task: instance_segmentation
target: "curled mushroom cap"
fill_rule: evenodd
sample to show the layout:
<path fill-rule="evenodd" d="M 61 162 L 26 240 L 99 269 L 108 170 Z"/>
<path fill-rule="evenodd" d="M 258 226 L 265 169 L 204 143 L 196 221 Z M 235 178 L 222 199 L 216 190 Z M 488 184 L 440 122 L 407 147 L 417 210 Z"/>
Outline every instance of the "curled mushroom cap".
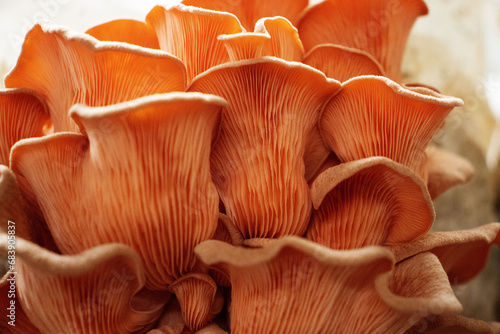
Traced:
<path fill-rule="evenodd" d="M 101 42 L 86 34 L 81 34 L 50 23 L 36 24 L 27 34 L 22 51 L 16 66 L 5 78 L 5 86 L 10 87 L 25 87 L 39 92 L 46 100 L 55 131 L 77 131 L 79 127 L 69 118 L 69 110 L 72 105 L 81 103 L 91 106 L 102 106 L 130 100 L 146 95 L 176 91 L 183 91 L 186 85 L 185 68 L 180 60 L 159 50 L 154 50 L 117 42 Z"/>
<path fill-rule="evenodd" d="M 205 241 L 196 247 L 195 252 L 204 263 L 226 271 L 230 277 L 232 285 L 231 306 L 231 333 L 274 333 L 277 327 L 284 333 L 340 333 L 347 328 L 354 333 L 401 333 L 422 317 L 444 311 L 456 312 L 462 309 L 455 297 L 445 274 L 435 256 L 429 253 L 420 255 L 394 266 L 394 259 L 388 250 L 377 246 L 347 251 L 335 251 L 298 237 L 288 236 L 283 238 L 270 240 L 265 247 L 254 249 L 233 246 L 217 241 Z"/>
<path fill-rule="evenodd" d="M 18 141 L 23 138 L 38 137 L 43 136 L 50 125 L 50 119 L 46 105 L 42 98 L 36 92 L 25 89 L 9 89 L 5 90 L 0 90 L 0 164 L 9 165 L 9 158 L 11 147 Z"/>
<path fill-rule="evenodd" d="M 428 188 L 432 198 L 435 199 L 444 192 L 454 186 L 466 183 L 471 180 L 475 173 L 474 167 L 472 165 L 468 160 L 453 153 L 439 148 L 435 146 L 429 146 L 426 151 L 426 156 L 425 167 L 426 171 Z"/>
<path fill-rule="evenodd" d="M 320 109 L 331 95 L 335 93 L 339 86 L 337 81 L 328 79 L 320 72 L 300 63 L 288 62 L 273 57 L 266 57 L 219 65 L 195 78 L 187 91 L 197 91 L 223 96 L 228 102 L 227 111 L 223 113 L 221 131 L 211 155 L 212 176 L 230 219 L 239 229 L 245 238 L 264 237 L 272 237 L 294 234 L 300 235 L 304 233 L 311 211 L 310 191 L 304 176 L 305 170 L 303 158 L 309 135 L 314 131 Z"/>
<path fill-rule="evenodd" d="M 492 244 L 500 245 L 500 223 L 492 223 L 476 228 L 467 230 L 446 232 L 435 232 L 427 234 L 411 242 L 407 243 L 389 246 L 395 255 L 398 262 L 424 252 L 432 252 L 438 257 L 448 275 L 450 282 L 454 284 L 459 284 L 467 282 L 476 276 L 482 269 L 486 263 L 490 248 Z"/>
<path fill-rule="evenodd" d="M 272 56 L 291 61 L 302 61 L 304 51 L 296 29 L 288 20 L 282 17 L 275 17 L 269 18 L 265 17 L 257 21 L 254 32 L 244 32 L 236 34 L 226 35 L 220 35 L 217 39 L 223 41 L 229 55 L 230 61 L 235 61 L 266 56 Z"/>
<path fill-rule="evenodd" d="M 384 156 L 409 167 L 425 180 L 427 179 L 425 168 L 425 150 L 433 136 L 442 125 L 446 117 L 454 107 L 464 105 L 461 99 L 445 96 L 424 88 L 405 88 L 386 78 L 375 76 L 360 76 L 344 82 L 339 93 L 332 98 L 323 111 L 320 122 L 320 127 L 324 140 L 337 155 L 341 162 L 346 162 L 373 156 Z"/>
<path fill-rule="evenodd" d="M 434 211 L 432 202 L 426 187 L 421 178 L 406 167 L 383 157 L 374 157 L 342 164 L 328 169 L 319 175 L 312 184 L 311 189 L 313 204 L 317 211 L 313 212 L 312 218 L 307 233 L 307 238 L 331 248 L 340 249 L 349 249 L 363 247 L 369 245 L 380 245 L 386 243 L 398 243 L 410 241 L 427 232 L 430 228 L 434 219 Z"/>
<path fill-rule="evenodd" d="M 281 16 L 286 17 L 294 26 L 297 23 L 302 12 L 308 5 L 308 0 L 292 0 L 270 1 L 244 0 L 183 0 L 182 3 L 186 5 L 205 8 L 218 11 L 230 12 L 237 16 L 245 29 L 249 31 L 253 29 L 254 25 L 259 19 L 264 17 Z"/>
<path fill-rule="evenodd" d="M 158 39 L 157 38 L 156 33 L 152 26 L 140 21 L 125 19 L 120 19 L 107 22 L 93 27 L 87 30 L 86 33 L 102 41 L 115 41 L 128 43 L 148 48 L 159 49 Z"/>
<path fill-rule="evenodd" d="M 194 7 L 186 6 L 181 4 L 169 7 L 157 6 L 153 8 L 147 16 L 146 21 L 149 25 L 153 26 L 156 32 L 161 49 L 176 56 L 185 63 L 187 70 L 187 76 L 188 82 L 198 74 L 216 65 L 229 61 L 228 55 L 222 42 L 217 39 L 218 35 L 239 33 L 244 31 L 237 18 L 233 14 L 212 11 Z"/>
<path fill-rule="evenodd" d="M 221 110 L 227 104 L 219 97 L 195 93 L 171 93 L 151 96 L 107 107 L 73 106 L 71 115 L 85 135 L 63 133 L 18 142 L 12 152 L 12 169 L 28 180 L 39 202 L 55 240 L 62 252 L 73 254 L 100 244 L 118 242 L 132 246 L 143 259 L 146 270 L 147 287 L 161 289 L 192 268 L 195 260 L 192 250 L 197 243 L 212 236 L 217 226 L 219 198 L 210 176 L 209 154 L 211 145 L 217 134 Z"/>
<path fill-rule="evenodd" d="M 323 72 L 327 77 L 336 79 L 342 82 L 354 77 L 364 75 L 373 75 L 386 76 L 385 72 L 381 65 L 373 56 L 366 52 L 359 50 L 339 45 L 329 44 L 322 44 L 316 46 L 305 55 L 303 62 Z"/>
<path fill-rule="evenodd" d="M 298 30 L 306 51 L 310 50 L 315 46 L 328 43 L 337 44 L 365 51 L 374 56 L 382 66 L 390 78 L 399 82 L 401 77 L 400 71 L 404 50 L 409 33 L 417 17 L 428 13 L 428 9 L 423 0 L 411 0 L 403 1 L 383 0 L 379 1 L 363 0 L 346 1 L 336 0 L 327 0 L 309 8 L 302 16 L 298 24 Z"/>
<path fill-rule="evenodd" d="M 153 293 L 143 289 L 145 281 L 142 263 L 137 253 L 127 246 L 118 244 L 101 245 L 76 255 L 60 255 L 49 251 L 23 239 L 16 238 L 16 284 L 18 297 L 24 311 L 34 326 L 42 333 L 129 333 L 145 329 L 158 319 L 169 295 Z M 5 253 L 8 249 L 7 234 L 0 234 L 0 250 Z"/>

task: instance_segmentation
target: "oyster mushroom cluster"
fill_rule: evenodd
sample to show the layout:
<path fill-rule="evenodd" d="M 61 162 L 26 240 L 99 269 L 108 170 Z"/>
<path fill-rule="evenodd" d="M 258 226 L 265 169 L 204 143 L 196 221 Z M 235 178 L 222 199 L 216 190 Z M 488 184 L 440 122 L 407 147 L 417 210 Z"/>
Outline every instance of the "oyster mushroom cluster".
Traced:
<path fill-rule="evenodd" d="M 8 255 L 9 270 L 0 282 L 0 307 L 12 316 L 0 318 L 1 333 L 178 333 L 417 333 L 494 332 L 500 325 L 461 317 L 461 306 L 451 287 L 472 279 L 484 266 L 491 244 L 500 244 L 499 222 L 466 231 L 428 233 L 435 217 L 432 200 L 451 187 L 468 181 L 475 171 L 467 160 L 429 144 L 449 113 L 464 102 L 421 84 L 402 83 L 400 68 L 406 40 L 416 18 L 428 12 L 423 0 L 327 0 L 310 7 L 307 0 L 275 1 L 185 0 L 181 5 L 154 7 L 143 22 L 128 20 L 110 21 L 81 33 L 50 23 L 38 23 L 27 33 L 18 62 L 5 79 L 7 89 L 0 91 L 0 182 L 1 252 Z"/>

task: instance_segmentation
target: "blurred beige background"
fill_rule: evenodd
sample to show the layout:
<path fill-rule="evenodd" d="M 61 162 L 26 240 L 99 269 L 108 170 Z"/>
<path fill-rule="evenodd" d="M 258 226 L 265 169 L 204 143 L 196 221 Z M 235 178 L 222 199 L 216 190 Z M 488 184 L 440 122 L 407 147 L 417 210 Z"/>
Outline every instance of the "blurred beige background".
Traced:
<path fill-rule="evenodd" d="M 497 203 L 500 188 L 498 163 L 500 159 L 500 126 L 497 120 L 500 116 L 500 0 L 426 0 L 431 13 L 427 16 L 419 18 L 410 37 L 403 67 L 405 81 L 423 83 L 436 87 L 445 94 L 460 97 L 465 101 L 465 106 L 452 112 L 444 128 L 435 138 L 436 144 L 467 157 L 476 166 L 477 176 L 467 185 L 458 187 L 442 195 L 436 202 L 437 220 L 433 230 L 452 230 L 469 228 L 500 220 Z M 109 20 L 123 18 L 143 20 L 151 8 L 158 3 L 166 4 L 170 1 L 142 0 L 0 0 L 0 74 L 2 78 L 15 64 L 25 34 L 36 21 L 49 20 L 82 31 Z M 459 287 L 456 292 L 463 302 L 466 314 L 487 320 L 500 319 L 500 251 L 497 247 L 490 258 L 487 268 L 479 278 L 464 286 Z"/>

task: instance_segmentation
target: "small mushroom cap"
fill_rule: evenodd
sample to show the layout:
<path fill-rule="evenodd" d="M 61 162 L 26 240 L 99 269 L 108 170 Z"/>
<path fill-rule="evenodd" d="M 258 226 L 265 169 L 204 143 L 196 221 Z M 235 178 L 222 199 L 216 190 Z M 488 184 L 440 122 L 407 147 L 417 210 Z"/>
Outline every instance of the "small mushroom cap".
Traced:
<path fill-rule="evenodd" d="M 434 134 L 439 130 L 450 111 L 455 107 L 463 105 L 463 101 L 457 98 L 445 96 L 424 88 L 407 89 L 386 78 L 377 76 L 360 76 L 344 82 L 341 89 L 329 102 L 325 108 L 320 120 L 320 128 L 325 141 L 342 162 L 352 161 L 372 156 L 385 156 L 412 169 L 425 180 L 425 151 Z"/>
<path fill-rule="evenodd" d="M 282 17 L 273 17 L 271 18 L 262 18 L 256 24 L 254 32 L 245 32 L 234 34 L 217 36 L 219 40 L 223 41 L 229 55 L 231 61 L 236 61 L 267 56 L 271 56 L 290 61 L 302 61 L 304 50 L 296 29 L 288 20 Z"/>
<path fill-rule="evenodd" d="M 425 185 L 421 178 L 404 166 L 384 157 L 373 157 L 342 164 L 330 168 L 320 174 L 312 184 L 311 189 L 313 205 L 316 210 L 313 214 L 307 233 L 307 238 L 331 248 L 340 249 L 358 248 L 370 245 L 380 245 L 386 243 L 400 243 L 410 241 L 427 232 L 431 227 L 435 217 L 433 204 Z"/>
<path fill-rule="evenodd" d="M 445 273 L 436 257 L 429 253 L 409 259 L 393 268 L 394 260 L 386 248 L 373 246 L 347 251 L 335 251 L 298 237 L 288 236 L 270 242 L 262 248 L 243 248 L 212 240 L 201 243 L 194 250 L 203 263 L 223 268 L 230 274 L 232 286 L 231 319 L 231 331 L 241 333 L 274 333 L 275 329 L 288 333 L 337 333 L 348 327 L 354 333 L 368 333 L 381 332 L 402 333 L 421 317 L 442 312 L 458 312 L 462 308 L 453 293 Z"/>
<path fill-rule="evenodd" d="M 329 44 L 322 44 L 314 47 L 305 55 L 303 62 L 323 72 L 326 76 L 343 82 L 354 77 L 364 75 L 371 75 L 386 76 L 385 72 L 381 65 L 373 56 L 366 52 L 360 50 L 339 45 Z"/>
<path fill-rule="evenodd" d="M 229 13 L 218 12 L 179 4 L 174 6 L 167 7 L 159 6 L 154 7 L 147 16 L 146 22 L 154 28 L 157 35 L 160 48 L 165 51 L 176 56 L 183 61 L 187 69 L 187 80 L 189 82 L 197 75 L 216 65 L 229 61 L 229 57 L 222 42 L 217 39 L 219 35 L 240 33 L 245 31 L 235 16 Z"/>
<path fill-rule="evenodd" d="M 89 107 L 77 105 L 72 108 L 71 115 L 84 135 L 63 133 L 18 142 L 12 152 L 12 167 L 16 174 L 25 177 L 33 189 L 55 240 L 63 253 L 74 254 L 101 244 L 119 242 L 132 246 L 144 260 L 148 288 L 161 290 L 191 269 L 195 261 L 193 249 L 196 244 L 211 237 L 217 226 L 219 197 L 210 175 L 210 149 L 217 136 L 221 112 L 226 103 L 221 97 L 197 93 L 170 93 L 150 96 L 106 107 Z"/>
<path fill-rule="evenodd" d="M 310 134 L 315 130 L 320 110 L 324 104 L 337 90 L 341 83 L 327 78 L 321 72 L 300 63 L 285 61 L 271 56 L 220 65 L 209 70 L 196 77 L 188 88 L 188 91 L 197 91 L 221 96 L 228 101 L 228 107 L 222 115 L 221 130 L 211 154 L 212 176 L 229 217 L 242 233 L 245 238 L 266 237 L 273 237 L 291 234 L 300 235 L 304 233 L 311 212 L 309 188 L 304 177 L 305 171 L 304 158 Z"/>
<path fill-rule="evenodd" d="M 50 126 L 50 117 L 48 113 L 47 105 L 41 96 L 35 92 L 27 89 L 6 89 L 0 91 L 0 164 L 9 165 L 9 158 L 11 147 L 20 139 L 43 136 Z"/>
<path fill-rule="evenodd" d="M 407 39 L 410 31 L 417 17 L 428 13 L 428 9 L 423 0 L 394 1 L 390 0 L 373 1 L 369 0 L 354 0 L 349 2 L 338 0 L 326 0 L 308 8 L 301 18 L 297 26 L 299 31 L 300 37 L 307 52 L 317 45 L 331 43 L 362 50 L 374 56 L 384 69 L 390 78 L 399 82 L 401 78 L 401 65 Z"/>
<path fill-rule="evenodd" d="M 124 42 L 148 48 L 159 49 L 159 45 L 155 30 L 149 25 L 144 22 L 127 19 L 120 19 L 107 22 L 93 27 L 87 30 L 86 33 L 101 41 L 109 41 Z"/>
<path fill-rule="evenodd" d="M 500 223 L 492 223 L 477 228 L 466 230 L 446 232 L 437 232 L 429 233 L 411 242 L 397 245 L 391 245 L 390 247 L 398 262 L 424 252 L 432 252 L 438 257 L 448 275 L 449 279 L 452 284 L 462 284 L 474 278 L 482 269 L 486 263 L 490 248 L 492 244 L 496 244 L 500 245 Z"/>
<path fill-rule="evenodd" d="M 205 8 L 217 11 L 230 12 L 237 16 L 245 29 L 248 31 L 252 30 L 257 21 L 261 18 L 267 17 L 280 16 L 287 18 L 293 25 L 296 25 L 302 12 L 308 5 L 308 0 L 292 0 L 270 1 L 244 0 L 245 1 L 236 0 L 232 1 L 210 0 L 183 0 L 182 3 L 186 5 Z"/>
<path fill-rule="evenodd" d="M 162 51 L 144 48 L 130 44 L 117 42 L 101 42 L 86 34 L 77 33 L 66 28 L 49 23 L 42 23 L 34 26 L 26 36 L 21 53 L 15 68 L 5 77 L 6 87 L 25 87 L 39 92 L 46 100 L 55 131 L 77 131 L 77 127 L 68 115 L 71 105 L 80 103 L 92 106 L 102 106 L 130 100 L 146 95 L 184 90 L 186 85 L 185 67 L 179 59 Z"/>
<path fill-rule="evenodd" d="M 451 152 L 439 148 L 435 146 L 429 146 L 426 151 L 426 158 L 425 166 L 427 177 L 428 188 L 432 198 L 434 199 L 449 189 L 457 185 L 464 184 L 470 181 L 475 174 L 475 170 L 472 164 L 466 159 Z"/>
<path fill-rule="evenodd" d="M 150 294 L 146 303 L 141 298 L 145 279 L 142 264 L 138 255 L 128 246 L 117 244 L 103 245 L 72 256 L 56 254 L 18 237 L 16 243 L 16 279 L 17 293 L 23 309 L 34 326 L 44 333 L 128 333 L 147 328 L 157 320 L 166 301 L 157 291 L 155 295 Z M 0 249 L 4 252 L 8 250 L 7 235 L 3 234 L 0 238 Z"/>

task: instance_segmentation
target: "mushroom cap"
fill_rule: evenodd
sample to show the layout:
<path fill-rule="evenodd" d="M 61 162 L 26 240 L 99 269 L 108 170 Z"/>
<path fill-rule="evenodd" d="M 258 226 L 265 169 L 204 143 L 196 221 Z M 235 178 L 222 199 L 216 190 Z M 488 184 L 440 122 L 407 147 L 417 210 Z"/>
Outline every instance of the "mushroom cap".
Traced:
<path fill-rule="evenodd" d="M 309 153 L 305 151 L 311 133 L 315 131 L 320 109 L 324 104 L 337 90 L 340 84 L 336 81 L 326 78 L 321 72 L 300 63 L 285 61 L 271 56 L 220 65 L 197 76 L 190 85 L 187 91 L 197 91 L 223 96 L 228 102 L 228 108 L 223 112 L 220 133 L 211 153 L 212 176 L 230 219 L 239 229 L 245 238 L 266 237 L 273 237 L 291 234 L 304 234 L 311 210 L 309 188 L 304 177 L 305 171 L 304 156 Z"/>
<path fill-rule="evenodd" d="M 24 311 L 34 326 L 44 333 L 129 333 L 150 327 L 159 317 L 162 309 L 168 299 L 168 295 L 156 292 L 155 294 L 143 290 L 145 279 L 142 263 L 137 253 L 127 246 L 119 244 L 102 245 L 79 254 L 70 256 L 53 253 L 30 242 L 16 238 L 16 284 L 18 296 Z M 0 238 L 0 249 L 4 252 L 8 250 L 7 235 L 3 234 Z M 143 297 L 148 296 L 147 303 Z"/>
<path fill-rule="evenodd" d="M 442 95 L 426 88 L 405 88 L 387 78 L 376 76 L 360 76 L 344 82 L 341 89 L 327 104 L 320 119 L 320 127 L 324 140 L 337 155 L 341 162 L 351 161 L 373 156 L 384 156 L 409 167 L 425 180 L 425 150 L 433 136 L 442 125 L 446 117 L 454 107 L 463 105 L 463 101 L 457 98 Z"/>
<path fill-rule="evenodd" d="M 297 26 L 300 37 L 307 52 L 319 44 L 337 44 L 356 49 L 362 50 L 374 56 L 387 73 L 388 77 L 399 82 L 401 78 L 401 65 L 407 39 L 410 31 L 417 17 L 428 13 L 428 9 L 423 0 L 410 0 L 404 1 L 382 0 L 378 1 L 364 0 L 354 0 L 347 2 L 339 0 L 326 0 L 308 8 L 302 16 Z"/>
<path fill-rule="evenodd" d="M 254 32 L 243 32 L 235 34 L 217 36 L 219 40 L 223 41 L 229 55 L 230 61 L 236 61 L 267 56 L 271 56 L 290 61 L 302 61 L 304 50 L 297 31 L 286 18 L 280 17 L 266 17 L 257 21 Z"/>
<path fill-rule="evenodd" d="M 205 0 L 183 0 L 182 3 L 186 5 L 205 8 L 217 11 L 229 12 L 232 13 L 238 17 L 243 27 L 248 31 L 252 30 L 259 19 L 266 17 L 281 16 L 287 18 L 294 26 L 298 21 L 301 14 L 308 4 L 308 0 L 292 0 L 270 1 L 265 1 L 249 0 L 241 1 L 237 0 L 233 1 Z"/>
<path fill-rule="evenodd" d="M 180 4 L 168 7 L 160 6 L 155 6 L 149 13 L 146 18 L 147 24 L 152 26 L 155 30 L 158 38 L 160 49 L 174 55 L 183 61 L 187 70 L 187 81 L 189 82 L 197 75 L 216 65 L 229 61 L 229 57 L 222 42 L 217 39 L 219 35 L 239 33 L 245 31 L 236 17 L 229 13 L 218 12 Z"/>
<path fill-rule="evenodd" d="M 435 232 L 426 234 L 415 240 L 405 244 L 391 245 L 390 247 L 398 262 L 424 252 L 430 252 L 434 254 L 438 257 L 452 284 L 462 284 L 474 278 L 484 267 L 492 244 L 500 245 L 500 223 L 492 223 L 477 228 L 466 230 L 446 232 Z"/>
<path fill-rule="evenodd" d="M 364 51 L 340 45 L 330 44 L 320 44 L 311 49 L 304 57 L 303 62 L 323 72 L 326 76 L 343 82 L 354 77 L 364 75 L 371 75 L 386 76 L 385 71 L 377 60 L 371 55 Z"/>
<path fill-rule="evenodd" d="M 449 189 L 457 185 L 464 184 L 470 181 L 475 174 L 475 170 L 472 164 L 466 159 L 451 152 L 439 148 L 435 146 L 429 146 L 425 152 L 427 158 L 425 162 L 426 175 L 428 188 L 432 198 L 434 199 Z"/>
<path fill-rule="evenodd" d="M 429 314 L 461 311 L 461 306 L 456 299 L 437 258 L 432 253 L 423 254 L 394 266 L 394 259 L 388 250 L 382 247 L 372 246 L 346 251 L 336 251 L 295 236 L 289 236 L 272 240 L 262 248 L 253 249 L 233 246 L 222 242 L 210 240 L 199 244 L 194 250 L 202 262 L 228 272 L 232 285 L 231 318 L 231 331 L 241 333 L 274 333 L 277 328 L 286 333 L 337 333 L 348 327 L 353 333 L 402 332 L 419 319 L 417 315 L 424 317 Z"/>
<path fill-rule="evenodd" d="M 50 126 L 50 119 L 46 103 L 40 95 L 33 91 L 26 89 L 2 89 L 0 92 L 0 164 L 9 165 L 9 159 L 11 147 L 18 141 L 23 138 L 40 137 L 44 135 Z"/>
<path fill-rule="evenodd" d="M 87 30 L 86 33 L 101 41 L 112 41 L 129 43 L 147 48 L 159 49 L 159 45 L 155 30 L 149 25 L 144 22 L 127 19 L 120 19 L 107 22 L 93 27 Z"/>
<path fill-rule="evenodd" d="M 434 334 L 468 334 L 479 333 L 486 334 L 484 333 L 494 334 L 500 332 L 500 322 L 488 322 L 476 319 L 467 318 L 463 316 L 454 314 L 444 314 L 442 315 L 434 316 L 423 319 L 409 330 L 405 333 L 412 334 L 418 334 L 425 330 L 425 333 Z"/>
<path fill-rule="evenodd" d="M 185 67 L 180 60 L 164 52 L 119 42 L 101 42 L 86 34 L 81 34 L 51 23 L 36 24 L 27 34 L 16 67 L 5 77 L 5 86 L 10 87 L 24 87 L 37 91 L 46 100 L 55 131 L 77 131 L 77 127 L 68 115 L 71 105 L 82 103 L 91 106 L 102 106 L 126 101 L 146 95 L 184 90 L 186 83 Z"/>
<path fill-rule="evenodd" d="M 313 213 L 306 237 L 311 240 L 331 248 L 340 249 L 349 249 L 363 247 L 369 245 L 380 245 L 386 243 L 401 243 L 410 241 L 427 232 L 432 225 L 435 216 L 433 204 L 425 184 L 422 179 L 406 167 L 384 157 L 373 157 L 342 164 L 329 168 L 318 176 L 312 184 L 311 189 L 314 209 L 318 210 Z"/>
<path fill-rule="evenodd" d="M 193 249 L 196 244 L 211 237 L 217 226 L 219 198 L 211 179 L 209 162 L 210 148 L 218 133 L 221 109 L 227 104 L 222 98 L 198 93 L 170 93 L 150 96 L 106 107 L 89 107 L 77 105 L 72 108 L 71 115 L 84 135 L 63 133 L 18 142 L 12 152 L 12 167 L 16 174 L 25 177 L 32 187 L 56 242 L 63 253 L 73 254 L 104 243 L 119 242 L 132 246 L 140 255 L 145 263 L 147 287 L 161 290 L 192 268 L 195 260 Z"/>

